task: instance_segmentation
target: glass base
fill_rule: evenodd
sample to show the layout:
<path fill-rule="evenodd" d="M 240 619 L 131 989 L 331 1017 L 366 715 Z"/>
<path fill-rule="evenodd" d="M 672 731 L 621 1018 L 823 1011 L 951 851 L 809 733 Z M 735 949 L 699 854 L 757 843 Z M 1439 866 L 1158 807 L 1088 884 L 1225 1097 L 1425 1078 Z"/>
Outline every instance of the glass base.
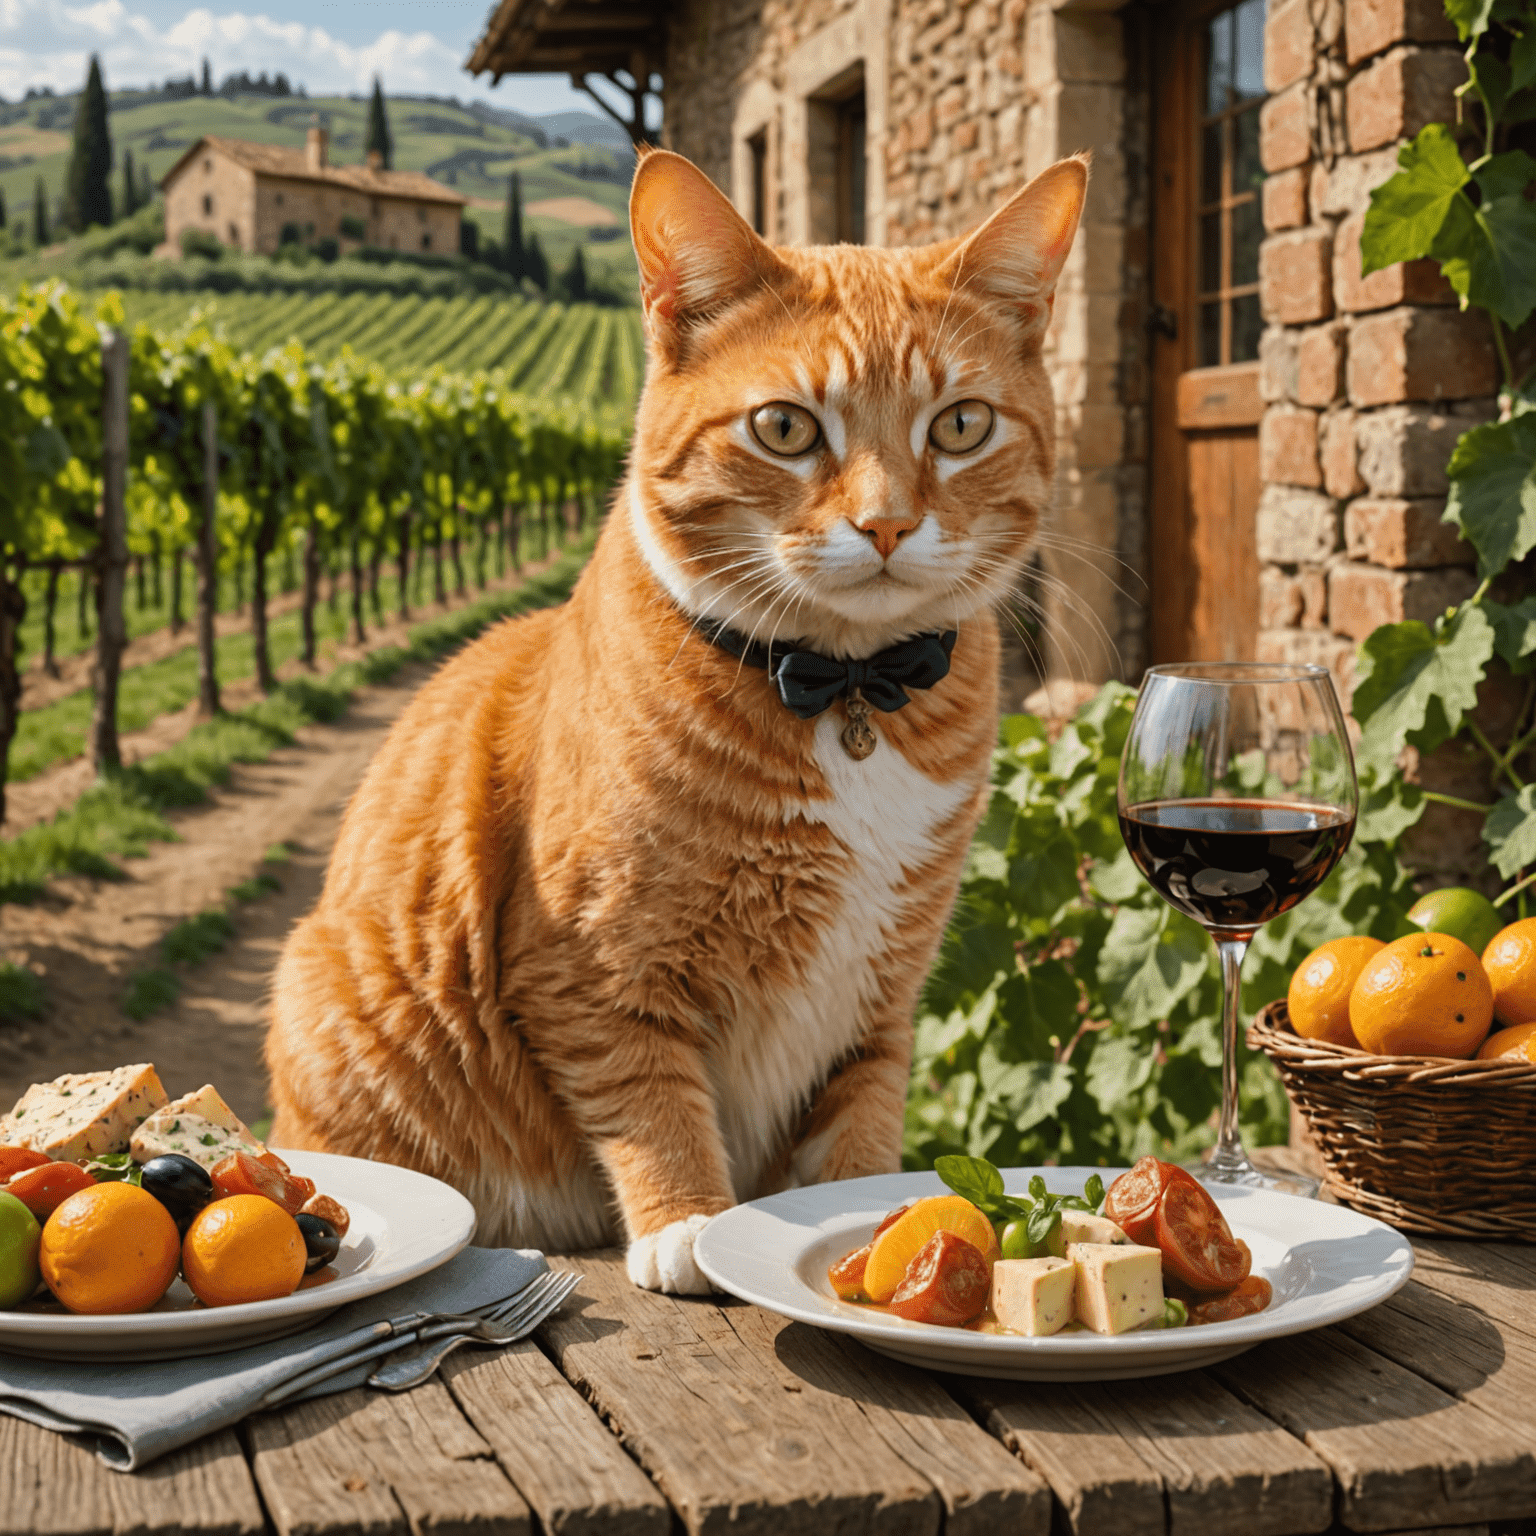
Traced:
<path fill-rule="evenodd" d="M 1260 1189 L 1305 1199 L 1317 1199 L 1321 1182 L 1307 1175 L 1287 1170 L 1266 1171 L 1255 1166 L 1244 1153 L 1222 1155 L 1216 1150 L 1207 1161 L 1184 1166 L 1201 1183 L 1218 1192 L 1225 1187 L 1238 1187 Z"/>

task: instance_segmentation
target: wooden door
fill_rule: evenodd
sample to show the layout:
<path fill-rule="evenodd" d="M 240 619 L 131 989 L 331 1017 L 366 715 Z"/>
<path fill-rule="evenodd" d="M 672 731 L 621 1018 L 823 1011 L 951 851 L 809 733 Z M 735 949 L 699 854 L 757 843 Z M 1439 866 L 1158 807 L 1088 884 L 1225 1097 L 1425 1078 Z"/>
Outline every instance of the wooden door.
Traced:
<path fill-rule="evenodd" d="M 1254 655 L 1258 625 L 1258 565 L 1254 527 L 1258 501 L 1259 342 L 1258 247 L 1261 238 L 1259 112 L 1262 103 L 1264 0 L 1180 0 L 1159 19 L 1154 117 L 1151 648 L 1153 661 L 1247 659 Z"/>

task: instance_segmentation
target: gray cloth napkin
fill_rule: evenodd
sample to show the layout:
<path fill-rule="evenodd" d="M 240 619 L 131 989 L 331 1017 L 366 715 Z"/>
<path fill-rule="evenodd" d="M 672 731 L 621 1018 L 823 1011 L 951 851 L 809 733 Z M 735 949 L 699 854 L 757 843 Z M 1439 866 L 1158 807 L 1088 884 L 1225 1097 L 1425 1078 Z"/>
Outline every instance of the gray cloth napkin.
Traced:
<path fill-rule="evenodd" d="M 0 1353 L 0 1411 L 53 1430 L 94 1435 L 101 1459 L 114 1470 L 131 1471 L 202 1436 L 235 1423 L 254 1411 L 267 1393 L 315 1365 L 334 1341 L 371 1324 L 417 1312 L 463 1313 L 483 1310 L 512 1295 L 548 1268 L 543 1255 L 535 1251 L 469 1247 L 437 1269 L 383 1293 L 346 1305 L 314 1328 L 270 1342 L 221 1354 L 148 1362 L 45 1361 Z M 318 1383 L 290 1400 L 324 1395 L 361 1385 L 379 1362 L 369 1360 Z"/>

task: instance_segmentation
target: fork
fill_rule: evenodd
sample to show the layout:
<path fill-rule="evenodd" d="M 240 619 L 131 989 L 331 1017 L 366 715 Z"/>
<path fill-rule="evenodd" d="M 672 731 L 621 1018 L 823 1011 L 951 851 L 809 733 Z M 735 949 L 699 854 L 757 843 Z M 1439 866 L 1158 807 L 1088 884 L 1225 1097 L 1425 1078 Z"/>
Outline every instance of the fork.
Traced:
<path fill-rule="evenodd" d="M 525 1338 L 562 1304 L 580 1281 L 579 1273 L 550 1271 L 525 1292 L 491 1311 L 480 1328 L 450 1332 L 444 1327 L 431 1339 L 426 1329 L 415 1344 L 396 1351 L 368 1377 L 368 1385 L 394 1391 L 405 1391 L 430 1377 L 447 1355 L 464 1343 L 488 1343 L 504 1346 Z"/>

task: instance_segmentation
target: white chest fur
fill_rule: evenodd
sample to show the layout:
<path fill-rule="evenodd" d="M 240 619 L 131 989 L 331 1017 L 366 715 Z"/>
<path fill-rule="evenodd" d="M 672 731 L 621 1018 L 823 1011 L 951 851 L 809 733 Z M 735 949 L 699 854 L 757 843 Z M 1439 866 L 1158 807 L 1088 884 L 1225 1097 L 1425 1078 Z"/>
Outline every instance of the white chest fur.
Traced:
<path fill-rule="evenodd" d="M 856 1041 L 880 981 L 874 963 L 886 947 L 904 902 L 907 876 L 924 864 L 933 852 L 935 834 L 977 790 L 976 782 L 934 783 L 884 739 L 866 761 L 853 761 L 840 746 L 841 712 L 828 711 L 817 722 L 815 756 L 832 792 L 830 798 L 807 802 L 796 811 L 804 820 L 826 824 L 847 853 L 840 903 L 799 988 L 754 1000 L 756 1017 L 741 1017 L 728 1032 L 717 1068 L 717 1100 L 738 1198 L 751 1195 L 766 1163 L 804 1103 L 809 1090 L 820 1083 Z"/>

